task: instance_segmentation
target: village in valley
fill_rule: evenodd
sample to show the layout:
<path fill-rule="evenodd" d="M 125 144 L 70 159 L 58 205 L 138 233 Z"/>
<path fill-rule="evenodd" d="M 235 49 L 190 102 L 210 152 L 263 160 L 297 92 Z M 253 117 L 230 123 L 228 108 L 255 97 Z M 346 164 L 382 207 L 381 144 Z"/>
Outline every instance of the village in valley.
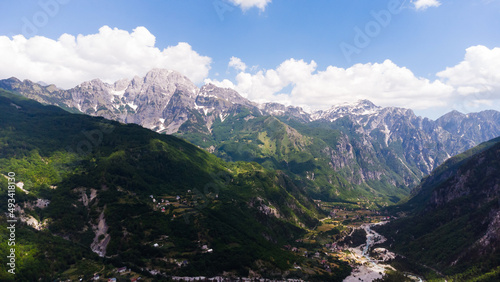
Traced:
<path fill-rule="evenodd" d="M 387 222 L 391 217 L 378 210 L 366 208 L 359 204 L 350 204 L 344 203 L 315 201 L 318 206 L 329 214 L 323 218 L 317 226 L 309 231 L 303 238 L 297 239 L 292 243 L 281 247 L 286 250 L 304 258 L 298 262 L 294 262 L 291 271 L 302 272 L 305 276 L 310 275 L 333 273 L 338 266 L 339 261 L 347 262 L 353 269 L 353 277 L 363 277 L 363 272 L 371 274 L 365 277 L 380 278 L 384 269 L 376 268 L 375 277 L 367 268 L 371 262 L 361 252 L 366 243 L 367 235 L 365 228 L 368 224 L 381 223 Z M 185 195 L 149 195 L 150 204 L 155 212 L 159 212 L 171 217 L 171 221 L 179 217 L 187 221 L 201 208 L 205 207 L 208 201 L 215 204 L 218 200 L 218 193 L 207 197 L 189 189 Z M 141 280 L 140 275 L 124 267 L 115 270 L 116 278 L 123 281 L 134 281 Z M 230 281 L 225 277 L 175 277 L 169 278 L 178 281 Z M 161 237 L 156 241 L 151 243 L 153 247 L 167 249 L 173 247 L 173 243 L 169 241 L 169 237 L 166 235 Z M 374 252 L 379 254 L 379 261 L 382 262 L 393 258 L 393 254 L 384 249 L 375 248 Z M 187 266 L 190 261 L 172 257 L 167 259 L 169 263 L 175 264 L 180 268 Z M 206 242 L 199 241 L 199 253 L 210 253 L 214 251 Z M 163 275 L 161 271 L 152 269 L 145 269 L 153 275 Z M 242 281 L 259 281 L 258 277 L 244 278 Z M 95 280 L 104 281 L 96 272 Z M 149 278 L 141 278 L 145 281 L 149 281 Z"/>

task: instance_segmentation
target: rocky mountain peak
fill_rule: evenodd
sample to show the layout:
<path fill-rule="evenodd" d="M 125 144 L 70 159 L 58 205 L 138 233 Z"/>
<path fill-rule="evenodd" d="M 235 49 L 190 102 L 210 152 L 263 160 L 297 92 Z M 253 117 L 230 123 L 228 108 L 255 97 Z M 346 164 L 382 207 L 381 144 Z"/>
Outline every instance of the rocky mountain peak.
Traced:
<path fill-rule="evenodd" d="M 185 76 L 177 72 L 164 69 L 153 69 L 147 73 L 144 77 L 134 77 L 128 86 L 125 92 L 125 96 L 128 101 L 137 105 L 144 104 L 144 101 L 151 102 L 165 106 L 177 89 L 193 100 L 199 89 Z"/>
<path fill-rule="evenodd" d="M 375 105 L 375 104 L 370 101 L 366 99 L 362 99 L 358 100 L 355 104 L 359 107 L 372 108 L 379 108 L 379 107 Z"/>
<path fill-rule="evenodd" d="M 9 78 L 4 80 L 5 83 L 21 83 L 22 81 L 15 77 L 11 77 Z"/>
<path fill-rule="evenodd" d="M 228 88 L 222 88 L 210 83 L 201 87 L 199 91 L 198 98 L 204 97 L 205 99 L 208 98 L 217 99 L 221 99 L 226 101 L 232 104 L 238 104 L 250 106 L 255 106 L 255 104 L 241 96 L 238 92 L 232 89 Z"/>
<path fill-rule="evenodd" d="M 101 80 L 98 78 L 94 79 L 93 80 L 84 82 L 77 86 L 78 87 L 85 89 L 94 90 L 101 90 L 111 88 L 111 87 L 109 84 L 105 83 Z"/>
<path fill-rule="evenodd" d="M 315 111 L 311 116 L 311 120 L 320 120 L 322 119 L 332 121 L 345 116 L 364 116 L 376 114 L 380 113 L 384 108 L 377 106 L 368 100 L 358 100 L 357 102 L 351 103 L 345 103 L 333 106 L 329 109 L 325 111 Z"/>
<path fill-rule="evenodd" d="M 266 112 L 284 112 L 286 109 L 285 105 L 278 103 L 274 102 L 270 102 L 268 103 L 260 104 L 258 107 Z"/>
<path fill-rule="evenodd" d="M 131 82 L 131 80 L 127 79 L 120 79 L 114 83 L 114 90 L 117 91 L 122 91 L 126 89 L 129 85 Z"/>
<path fill-rule="evenodd" d="M 178 72 L 172 70 L 155 68 L 148 72 L 143 78 L 144 84 L 153 84 L 162 85 L 167 84 L 182 85 L 196 88 L 196 86 L 185 76 Z"/>
<path fill-rule="evenodd" d="M 153 69 L 146 73 L 146 74 L 143 79 L 145 83 L 159 83 L 170 82 L 168 81 L 172 79 L 172 77 L 178 77 L 182 76 L 182 75 L 178 73 L 171 70 L 163 69 Z"/>
<path fill-rule="evenodd" d="M 377 106 L 370 101 L 368 100 L 358 100 L 357 102 L 353 103 L 346 103 L 334 106 L 329 110 L 326 112 L 342 114 L 341 113 L 347 114 L 362 115 L 366 115 L 375 113 L 381 109 L 381 107 Z"/>
<path fill-rule="evenodd" d="M 455 119 L 459 119 L 461 120 L 467 117 L 466 115 L 456 110 L 454 110 L 446 114 L 442 116 L 436 121 L 440 120 L 441 121 L 446 121 Z"/>

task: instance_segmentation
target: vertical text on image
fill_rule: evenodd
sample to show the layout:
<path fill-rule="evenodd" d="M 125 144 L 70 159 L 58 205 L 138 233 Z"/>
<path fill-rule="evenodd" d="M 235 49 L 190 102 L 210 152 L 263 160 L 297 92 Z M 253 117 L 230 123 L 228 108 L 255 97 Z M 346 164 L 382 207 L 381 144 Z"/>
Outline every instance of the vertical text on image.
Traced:
<path fill-rule="evenodd" d="M 9 172 L 8 175 L 8 191 L 7 189 L 8 201 L 7 205 L 8 209 L 7 218 L 8 241 L 7 243 L 10 248 L 7 257 L 7 266 L 9 267 L 7 271 L 12 274 L 15 274 L 16 262 L 16 247 L 15 249 L 16 241 L 16 226 L 17 220 L 15 216 L 15 210 L 16 206 L 15 193 L 16 181 L 14 172 Z"/>

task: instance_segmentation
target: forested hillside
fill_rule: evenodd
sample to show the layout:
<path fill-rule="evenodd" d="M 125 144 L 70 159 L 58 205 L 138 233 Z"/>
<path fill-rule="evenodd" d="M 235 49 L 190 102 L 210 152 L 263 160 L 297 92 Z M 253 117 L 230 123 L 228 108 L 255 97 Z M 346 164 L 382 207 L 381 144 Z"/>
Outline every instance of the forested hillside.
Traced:
<path fill-rule="evenodd" d="M 293 241 L 317 224 L 321 213 L 313 201 L 283 173 L 267 169 L 255 163 L 227 163 L 204 151 L 173 136 L 162 135 L 136 125 L 125 125 L 100 118 L 68 113 L 54 106 L 45 106 L 2 90 L 0 96 L 0 172 L 5 176 L 14 171 L 17 184 L 15 198 L 19 207 L 15 215 L 31 225 L 18 225 L 16 252 L 18 252 L 17 269 L 28 280 L 37 277 L 88 277 L 99 271 L 105 272 L 122 265 L 144 275 L 195 275 L 215 276 L 225 272 L 235 276 L 282 277 L 302 277 L 301 273 L 293 270 L 293 263 L 305 263 L 307 259 L 285 250 L 282 246 Z M 328 276 L 338 280 L 350 272 L 347 263 L 337 262 L 338 269 Z M 7 202 L 7 181 L 1 176 L 1 202 Z M 2 256 L 8 252 L 7 240 L 2 240 Z M 7 238 L 6 228 L 2 228 L 2 238 Z M 8 207 L 1 205 L 2 217 Z"/>

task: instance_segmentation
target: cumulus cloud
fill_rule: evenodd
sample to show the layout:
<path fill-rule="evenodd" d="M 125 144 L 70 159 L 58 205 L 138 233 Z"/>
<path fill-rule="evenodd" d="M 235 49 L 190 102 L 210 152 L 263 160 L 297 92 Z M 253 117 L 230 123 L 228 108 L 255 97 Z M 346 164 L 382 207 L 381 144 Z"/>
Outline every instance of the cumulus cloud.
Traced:
<path fill-rule="evenodd" d="M 381 106 L 398 106 L 416 109 L 427 109 L 430 105 L 434 107 L 445 106 L 448 98 L 452 96 L 453 88 L 438 80 L 433 81 L 415 76 L 409 69 L 398 66 L 389 60 L 379 63 L 357 64 L 347 69 L 330 66 L 323 70 L 318 71 L 316 62 L 312 61 L 308 63 L 302 60 L 289 59 L 280 64 L 276 69 L 262 70 L 255 73 L 241 72 L 236 76 L 234 84 L 228 80 L 218 81 L 206 80 L 222 87 L 233 88 L 251 100 L 261 102 L 270 101 L 303 106 L 307 109 L 326 109 L 332 105 L 347 102 L 354 102 L 360 99 L 368 99 Z M 288 93 L 284 93 L 286 88 L 292 88 Z"/>
<path fill-rule="evenodd" d="M 433 7 L 437 7 L 441 5 L 441 3 L 437 0 L 417 0 L 412 2 L 417 10 L 425 10 L 428 8 Z"/>
<path fill-rule="evenodd" d="M 496 48 L 490 49 L 484 46 L 479 45 L 467 48 L 464 60 L 453 67 L 449 67 L 436 74 L 441 80 L 455 89 L 455 102 L 464 107 L 470 107 L 473 109 L 464 109 L 464 111 L 473 110 L 483 105 L 490 106 L 495 102 L 497 103 L 500 99 L 500 66 L 500 48 Z"/>
<path fill-rule="evenodd" d="M 228 0 L 235 5 L 240 6 L 240 8 L 244 11 L 245 11 L 253 7 L 256 7 L 262 11 L 264 11 L 266 7 L 272 0 Z"/>
<path fill-rule="evenodd" d="M 463 61 L 453 67 L 449 67 L 437 74 L 442 80 L 446 81 L 446 83 L 456 87 L 458 92 L 465 95 L 481 91 L 487 88 L 494 90 L 500 91 L 500 72 L 498 71 L 500 68 L 500 48 L 496 48 L 490 49 L 481 45 L 468 47 Z"/>
<path fill-rule="evenodd" d="M 245 71 L 247 67 L 246 64 L 241 61 L 241 59 L 233 56 L 232 58 L 231 56 L 228 66 L 240 71 Z"/>
<path fill-rule="evenodd" d="M 156 37 L 144 27 L 138 27 L 131 32 L 114 28 L 103 26 L 97 34 L 83 35 L 76 36 L 64 34 L 56 40 L 38 36 L 27 39 L 22 35 L 17 35 L 12 37 L 0 36 L 0 77 L 5 78 L 13 76 L 23 79 L 53 83 L 62 88 L 70 88 L 84 81 L 97 78 L 110 82 L 123 78 L 144 74 L 153 68 L 165 68 L 178 71 L 186 76 L 196 83 L 202 82 L 208 75 L 212 58 L 198 54 L 188 43 L 181 42 L 174 46 L 170 46 L 162 50 L 155 46 Z"/>

